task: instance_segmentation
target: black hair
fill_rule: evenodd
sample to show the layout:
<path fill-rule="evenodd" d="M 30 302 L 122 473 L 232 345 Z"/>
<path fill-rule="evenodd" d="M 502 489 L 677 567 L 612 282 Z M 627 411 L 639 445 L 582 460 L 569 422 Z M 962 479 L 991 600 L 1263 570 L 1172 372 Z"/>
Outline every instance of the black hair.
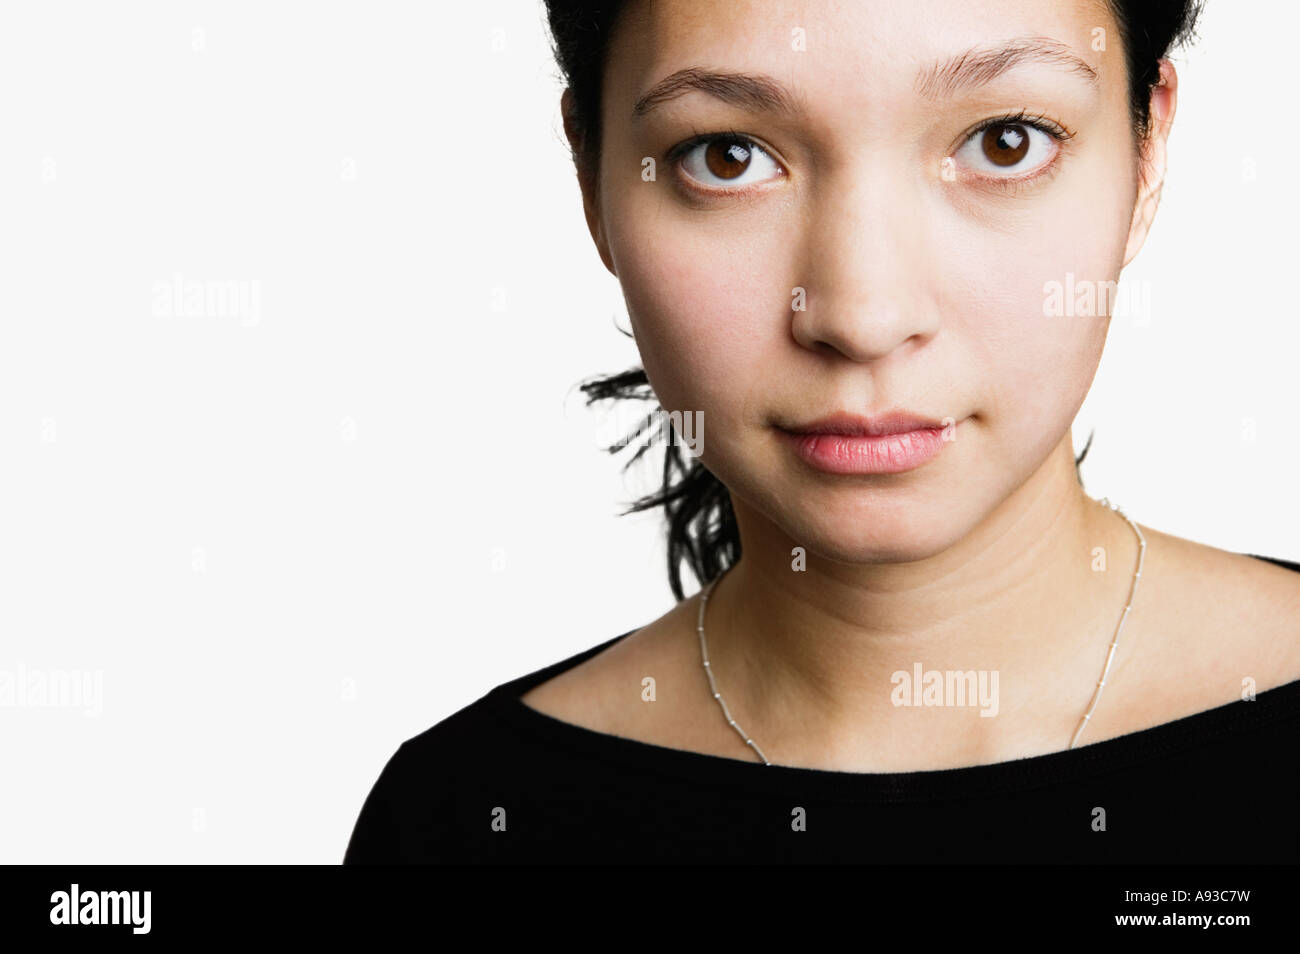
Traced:
<path fill-rule="evenodd" d="M 660 490 L 634 501 L 624 514 L 664 507 L 666 517 L 668 578 L 674 597 L 684 599 L 680 565 L 685 562 L 702 585 L 710 582 L 741 558 L 741 542 L 729 491 L 698 458 L 687 455 L 676 440 L 655 441 L 664 412 L 658 405 L 630 435 L 605 450 L 615 454 L 644 433 L 651 433 L 623 469 L 631 468 L 656 443 L 664 444 L 663 481 Z M 601 115 L 603 78 L 612 35 L 623 12 L 632 5 L 626 0 L 545 0 L 553 52 L 572 102 L 563 119 L 572 144 L 572 157 L 579 178 L 593 185 L 598 177 L 601 142 Z M 1192 37 L 1204 0 L 1106 0 L 1120 31 L 1129 84 L 1129 104 L 1133 130 L 1139 143 L 1147 138 L 1151 130 L 1150 93 L 1159 80 L 1159 60 Z M 657 401 L 643 367 L 636 367 L 620 373 L 594 377 L 580 384 L 588 405 L 602 401 L 627 400 Z M 1076 475 L 1082 485 L 1080 467 L 1092 443 L 1092 433 L 1075 462 Z"/>

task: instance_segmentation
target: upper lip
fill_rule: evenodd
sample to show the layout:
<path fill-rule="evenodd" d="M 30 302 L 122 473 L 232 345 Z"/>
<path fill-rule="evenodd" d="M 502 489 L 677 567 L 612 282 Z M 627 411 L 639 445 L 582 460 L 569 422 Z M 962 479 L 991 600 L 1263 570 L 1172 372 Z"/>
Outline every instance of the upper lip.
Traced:
<path fill-rule="evenodd" d="M 879 436 L 905 433 L 923 429 L 941 428 L 943 424 L 926 417 L 902 410 L 894 410 L 872 417 L 853 414 L 845 411 L 839 411 L 807 423 L 783 428 L 794 433 L 807 434 L 826 434 L 846 436 Z"/>

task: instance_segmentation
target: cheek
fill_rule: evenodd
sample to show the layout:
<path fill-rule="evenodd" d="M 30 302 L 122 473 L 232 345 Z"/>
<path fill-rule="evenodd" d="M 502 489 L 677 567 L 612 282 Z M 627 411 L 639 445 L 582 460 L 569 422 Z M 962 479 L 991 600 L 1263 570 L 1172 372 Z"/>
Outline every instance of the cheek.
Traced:
<path fill-rule="evenodd" d="M 781 348 L 789 335 L 791 283 L 783 279 L 791 270 L 780 242 L 764 240 L 763 235 L 777 233 L 753 228 L 753 221 L 728 223 L 652 211 L 630 208 L 620 216 L 621 231 L 609 235 L 610 246 L 643 365 L 659 400 L 667 410 L 700 410 L 715 427 L 712 439 L 720 440 L 770 411 L 770 376 L 765 382 L 757 372 L 776 374 L 782 365 Z"/>
<path fill-rule="evenodd" d="M 1106 300 L 1114 301 L 1131 211 L 1122 190 L 1112 187 L 1076 188 L 1006 231 L 988 230 L 965 236 L 947 255 L 950 271 L 941 306 L 950 329 L 962 338 L 987 419 L 1009 444 L 1037 454 L 1050 450 L 1077 413 L 1093 380 L 1103 349 L 1109 321 L 1104 311 Z"/>

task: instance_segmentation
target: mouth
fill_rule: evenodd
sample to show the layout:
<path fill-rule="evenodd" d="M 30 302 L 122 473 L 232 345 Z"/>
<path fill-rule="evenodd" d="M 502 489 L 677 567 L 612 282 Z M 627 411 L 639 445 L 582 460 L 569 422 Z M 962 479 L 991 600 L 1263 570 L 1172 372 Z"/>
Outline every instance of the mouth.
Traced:
<path fill-rule="evenodd" d="M 911 471 L 934 459 L 952 439 L 956 432 L 941 422 L 905 411 L 894 411 L 875 417 L 868 417 L 840 412 L 803 424 L 778 427 L 779 435 L 807 465 L 821 472 L 840 475 L 889 474 Z"/>

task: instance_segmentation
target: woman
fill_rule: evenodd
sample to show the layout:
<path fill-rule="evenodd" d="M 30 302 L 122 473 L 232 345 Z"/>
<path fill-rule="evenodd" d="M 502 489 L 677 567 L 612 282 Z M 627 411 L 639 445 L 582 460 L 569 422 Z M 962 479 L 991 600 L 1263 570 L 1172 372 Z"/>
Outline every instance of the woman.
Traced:
<path fill-rule="evenodd" d="M 549 19 L 568 84 L 561 103 L 590 231 L 604 265 L 620 280 L 644 369 L 586 385 L 591 399 L 652 395 L 675 422 L 659 504 L 670 516 L 670 578 L 679 604 L 657 621 L 502 686 L 399 748 L 361 810 L 346 861 L 1294 861 L 1300 854 L 1293 738 L 1300 716 L 1300 565 L 1216 549 L 1159 532 L 1083 492 L 1069 430 L 1099 363 L 1120 272 L 1142 248 L 1158 204 L 1178 86 L 1167 52 L 1191 32 L 1195 3 L 924 0 L 832 4 L 644 2 L 592 4 L 549 0 Z M 705 588 L 685 599 L 678 568 L 684 559 Z"/>

